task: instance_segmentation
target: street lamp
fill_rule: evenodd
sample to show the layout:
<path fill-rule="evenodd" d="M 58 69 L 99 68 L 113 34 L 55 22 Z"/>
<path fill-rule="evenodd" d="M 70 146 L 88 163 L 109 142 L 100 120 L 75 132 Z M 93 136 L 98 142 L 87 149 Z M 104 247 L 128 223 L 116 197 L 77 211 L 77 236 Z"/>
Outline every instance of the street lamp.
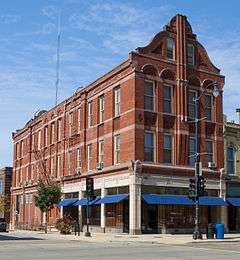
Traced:
<path fill-rule="evenodd" d="M 199 143 L 198 139 L 199 133 L 199 122 L 205 119 L 205 117 L 203 118 L 199 118 L 199 101 L 206 89 L 213 85 L 213 96 L 216 97 L 219 95 L 219 91 L 217 82 L 215 81 L 207 85 L 199 96 L 193 99 L 193 101 L 195 105 L 195 120 L 193 121 L 195 124 L 195 132 L 196 144 L 195 165 L 195 200 L 194 198 L 195 206 L 195 227 L 193 233 L 193 238 L 194 240 L 198 239 L 202 239 L 202 236 L 199 225 L 200 223 L 200 218 L 199 201 L 199 197 L 202 195 L 200 191 L 200 187 L 201 177 L 200 178 L 201 172 L 201 166 L 199 148 Z"/>

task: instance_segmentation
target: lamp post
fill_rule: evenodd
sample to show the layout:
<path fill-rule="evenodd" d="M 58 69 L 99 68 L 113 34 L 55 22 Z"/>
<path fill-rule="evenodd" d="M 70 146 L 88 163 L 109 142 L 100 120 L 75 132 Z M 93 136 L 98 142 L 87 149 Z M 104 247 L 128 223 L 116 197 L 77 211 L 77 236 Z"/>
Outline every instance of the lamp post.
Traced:
<path fill-rule="evenodd" d="M 195 146 L 196 144 L 195 163 L 195 213 L 195 225 L 193 233 L 193 238 L 194 240 L 198 239 L 202 239 L 202 235 L 200 229 L 200 215 L 199 200 L 200 195 L 201 197 L 200 190 L 200 185 L 201 166 L 199 148 L 199 142 L 198 138 L 199 134 L 199 122 L 205 119 L 205 117 L 203 118 L 199 118 L 199 102 L 205 90 L 209 87 L 213 85 L 214 89 L 213 90 L 213 94 L 216 98 L 219 94 L 218 86 L 216 80 L 212 83 L 208 84 L 199 96 L 193 99 L 194 105 L 195 103 L 195 121 L 194 119 L 195 127 L 195 135 L 196 141 Z"/>

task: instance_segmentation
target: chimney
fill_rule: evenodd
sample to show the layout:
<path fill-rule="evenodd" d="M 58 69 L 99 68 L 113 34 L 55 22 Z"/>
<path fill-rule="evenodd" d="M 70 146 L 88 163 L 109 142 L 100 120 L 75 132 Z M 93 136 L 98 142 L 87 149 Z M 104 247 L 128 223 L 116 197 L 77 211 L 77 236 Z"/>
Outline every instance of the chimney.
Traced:
<path fill-rule="evenodd" d="M 240 108 L 237 108 L 236 111 L 237 115 L 238 113 L 239 119 L 238 123 L 240 124 Z"/>

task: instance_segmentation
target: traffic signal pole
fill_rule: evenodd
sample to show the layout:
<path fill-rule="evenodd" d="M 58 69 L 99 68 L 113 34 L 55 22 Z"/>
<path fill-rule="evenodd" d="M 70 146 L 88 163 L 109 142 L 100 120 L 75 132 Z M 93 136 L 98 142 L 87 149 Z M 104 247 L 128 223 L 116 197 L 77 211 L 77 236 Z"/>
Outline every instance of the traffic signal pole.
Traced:
<path fill-rule="evenodd" d="M 89 195 L 87 195 L 87 199 L 86 212 L 87 227 L 87 231 L 85 233 L 86 238 L 87 237 L 91 237 L 91 234 L 89 230 Z"/>

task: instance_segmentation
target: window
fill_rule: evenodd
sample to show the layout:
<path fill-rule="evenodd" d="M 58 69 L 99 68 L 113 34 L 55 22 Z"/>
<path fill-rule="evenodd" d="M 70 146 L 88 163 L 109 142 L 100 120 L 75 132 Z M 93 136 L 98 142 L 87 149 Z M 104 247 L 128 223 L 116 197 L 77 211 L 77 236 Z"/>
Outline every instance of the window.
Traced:
<path fill-rule="evenodd" d="M 36 165 L 36 178 L 39 179 L 40 173 L 40 162 L 37 162 Z M 46 162 L 45 161 L 45 163 L 46 163 Z"/>
<path fill-rule="evenodd" d="M 164 134 L 164 163 L 172 163 L 172 136 L 169 134 Z"/>
<path fill-rule="evenodd" d="M 53 178 L 54 176 L 54 165 L 55 167 L 54 162 L 54 157 L 51 157 L 51 168 L 50 173 Z"/>
<path fill-rule="evenodd" d="M 19 155 L 19 143 L 16 143 L 16 159 L 18 159 Z"/>
<path fill-rule="evenodd" d="M 197 96 L 197 92 L 192 90 L 189 90 L 188 93 L 188 116 L 191 118 L 196 118 L 197 115 L 196 114 L 195 100 Z"/>
<path fill-rule="evenodd" d="M 114 138 L 114 164 L 116 164 L 120 163 L 120 135 L 118 134 L 119 135 L 115 135 Z"/>
<path fill-rule="evenodd" d="M 209 162 L 213 162 L 213 142 L 211 141 L 206 141 L 206 160 L 207 164 Z"/>
<path fill-rule="evenodd" d="M 61 175 L 61 157 L 59 154 L 57 157 L 57 177 L 58 179 Z"/>
<path fill-rule="evenodd" d="M 33 180 L 34 178 L 34 164 L 32 164 L 31 167 L 31 174 L 30 179 Z"/>
<path fill-rule="evenodd" d="M 92 106 L 92 102 L 89 102 L 88 105 L 88 127 L 94 126 L 93 125 L 93 115 Z"/>
<path fill-rule="evenodd" d="M 61 141 L 61 140 L 62 136 L 61 138 L 62 134 L 62 122 L 60 118 L 58 121 L 58 133 L 57 138 L 58 142 Z"/>
<path fill-rule="evenodd" d="M 100 96 L 99 101 L 99 123 L 102 123 L 104 120 L 104 96 Z"/>
<path fill-rule="evenodd" d="M 55 125 L 53 122 L 51 125 L 51 133 L 50 144 L 53 144 L 55 140 Z"/>
<path fill-rule="evenodd" d="M 73 124 L 73 115 L 72 111 L 69 115 L 69 136 L 72 136 Z"/>
<path fill-rule="evenodd" d="M 205 107 L 205 114 L 206 120 L 211 121 L 212 121 L 212 102 L 213 104 L 212 100 L 212 96 L 211 95 L 207 95 L 206 93 L 205 98 L 206 102 Z"/>
<path fill-rule="evenodd" d="M 77 170 L 80 170 L 81 166 L 81 151 L 79 147 L 77 150 Z"/>
<path fill-rule="evenodd" d="M 45 142 L 45 146 L 49 145 L 48 144 L 48 127 L 47 125 L 44 129 L 44 134 Z"/>
<path fill-rule="evenodd" d="M 197 150 L 196 143 L 196 138 L 192 137 L 190 137 L 189 142 L 189 165 L 194 166 L 195 164 L 196 154 Z"/>
<path fill-rule="evenodd" d="M 187 44 L 187 64 L 191 66 L 194 66 L 195 64 L 195 49 L 193 44 Z"/>
<path fill-rule="evenodd" d="M 0 180 L 0 194 L 3 194 L 4 192 L 4 185 L 3 180 Z"/>
<path fill-rule="evenodd" d="M 144 109 L 153 111 L 154 109 L 154 82 L 152 81 L 145 80 L 144 85 Z"/>
<path fill-rule="evenodd" d="M 87 147 L 87 167 L 88 171 L 92 170 L 92 144 L 89 144 Z"/>
<path fill-rule="evenodd" d="M 41 148 L 41 131 L 38 131 L 38 150 L 42 149 Z"/>
<path fill-rule="evenodd" d="M 169 86 L 164 86 L 164 109 L 163 107 L 164 113 L 172 113 L 172 88 Z"/>
<path fill-rule="evenodd" d="M 114 92 L 114 105 L 115 103 L 114 108 L 114 113 L 115 117 L 120 115 L 120 106 L 121 104 L 120 99 L 121 99 L 120 94 L 120 87 L 119 87 L 115 89 Z"/>
<path fill-rule="evenodd" d="M 32 141 L 31 146 L 32 144 L 32 150 L 34 150 L 35 146 L 35 135 L 36 134 L 32 133 L 32 138 L 31 143 Z M 20 156 L 20 147 L 19 149 L 19 158 Z"/>
<path fill-rule="evenodd" d="M 21 141 L 20 144 L 20 157 L 23 157 L 23 141 Z"/>
<path fill-rule="evenodd" d="M 227 174 L 230 175 L 234 175 L 235 173 L 235 169 L 234 160 L 235 154 L 234 147 L 231 145 L 230 144 L 227 148 Z"/>
<path fill-rule="evenodd" d="M 154 160 L 154 134 L 151 132 L 145 132 L 144 137 L 144 160 L 146 161 L 153 162 Z"/>
<path fill-rule="evenodd" d="M 78 134 L 80 132 L 81 126 L 81 110 L 79 107 L 77 114 L 77 122 Z"/>
<path fill-rule="evenodd" d="M 68 151 L 67 161 L 68 171 L 68 175 L 71 175 L 72 173 L 72 151 Z"/>
<path fill-rule="evenodd" d="M 167 38 L 167 58 L 170 60 L 174 60 L 174 40 L 171 38 Z"/>
<path fill-rule="evenodd" d="M 98 161 L 99 163 L 103 163 L 104 161 L 104 140 L 99 140 L 98 155 Z"/>

